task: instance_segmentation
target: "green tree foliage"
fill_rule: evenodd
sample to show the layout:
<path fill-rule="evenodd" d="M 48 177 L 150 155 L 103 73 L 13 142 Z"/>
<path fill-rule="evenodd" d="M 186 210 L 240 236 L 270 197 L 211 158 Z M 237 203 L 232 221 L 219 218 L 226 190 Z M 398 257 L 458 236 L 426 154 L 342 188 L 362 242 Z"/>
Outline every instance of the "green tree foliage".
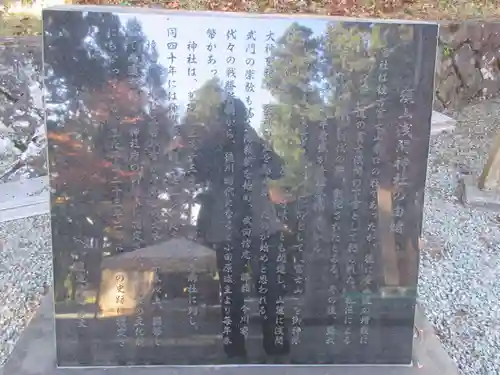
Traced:
<path fill-rule="evenodd" d="M 377 97 L 377 80 L 380 78 L 378 64 L 383 53 L 394 59 L 403 54 L 402 45 L 408 46 L 412 38 L 411 29 L 390 24 L 383 26 L 377 24 L 345 23 L 329 23 L 322 34 L 314 34 L 312 30 L 296 23 L 292 24 L 277 41 L 276 48 L 272 51 L 263 84 L 276 100 L 266 107 L 264 119 L 261 125 L 261 130 L 273 147 L 286 160 L 285 177 L 274 184 L 293 194 L 303 193 L 310 194 L 312 187 L 306 187 L 308 182 L 314 185 L 309 177 L 318 175 L 314 155 L 307 155 L 307 149 L 316 149 L 321 124 L 327 122 L 330 133 L 334 133 L 337 127 L 348 126 L 345 120 L 347 115 L 361 108 L 365 109 L 374 108 Z M 403 55 L 400 63 L 408 64 Z M 333 149 L 335 145 L 330 144 L 328 148 Z"/>
<path fill-rule="evenodd" d="M 328 25 L 326 31 L 321 37 L 321 72 L 324 88 L 324 98 L 328 115 L 334 117 L 341 118 L 353 111 L 353 106 L 364 106 L 374 101 L 373 92 L 376 85 L 373 80 L 377 78 L 376 73 L 376 66 L 377 56 L 383 45 L 380 38 L 380 28 L 377 24 L 372 27 L 368 24 L 364 27 L 359 26 L 363 24 L 333 23 Z"/>
<path fill-rule="evenodd" d="M 206 82 L 194 93 L 194 97 L 188 105 L 185 117 L 183 121 L 184 124 L 198 124 L 207 126 L 217 117 L 217 109 L 223 100 L 223 94 L 224 92 L 220 80 L 216 77 Z"/>
<path fill-rule="evenodd" d="M 270 61 L 265 73 L 264 86 L 277 101 L 266 106 L 262 131 L 274 149 L 285 161 L 285 177 L 276 184 L 293 195 L 302 187 L 307 166 L 302 145 L 304 136 L 307 132 L 308 123 L 319 120 L 321 116 L 322 104 L 317 84 L 319 78 L 318 59 L 318 53 L 319 41 L 313 37 L 312 30 L 294 23 L 277 42 L 275 48 L 270 57 Z"/>

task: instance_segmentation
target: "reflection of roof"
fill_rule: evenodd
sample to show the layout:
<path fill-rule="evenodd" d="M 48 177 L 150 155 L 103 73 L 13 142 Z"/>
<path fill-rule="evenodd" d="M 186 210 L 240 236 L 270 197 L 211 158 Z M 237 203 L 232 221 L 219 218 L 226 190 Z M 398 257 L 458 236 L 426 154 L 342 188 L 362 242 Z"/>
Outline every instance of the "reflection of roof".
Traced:
<path fill-rule="evenodd" d="M 164 272 L 182 272 L 186 271 L 204 272 L 216 270 L 216 258 L 215 251 L 190 240 L 183 238 L 177 238 L 165 242 L 130 252 L 104 258 L 100 268 L 107 269 L 150 270 L 157 268 Z"/>

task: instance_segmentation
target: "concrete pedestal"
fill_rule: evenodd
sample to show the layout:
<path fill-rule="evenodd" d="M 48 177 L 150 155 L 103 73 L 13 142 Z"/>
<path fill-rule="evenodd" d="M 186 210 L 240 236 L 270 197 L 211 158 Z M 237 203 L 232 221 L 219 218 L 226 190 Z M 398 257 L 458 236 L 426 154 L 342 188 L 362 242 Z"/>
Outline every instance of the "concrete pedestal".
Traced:
<path fill-rule="evenodd" d="M 467 206 L 475 207 L 496 212 L 500 212 L 500 191 L 491 189 L 482 190 L 477 187 L 477 180 L 472 176 L 462 176 L 459 182 L 457 194 L 462 203 Z"/>

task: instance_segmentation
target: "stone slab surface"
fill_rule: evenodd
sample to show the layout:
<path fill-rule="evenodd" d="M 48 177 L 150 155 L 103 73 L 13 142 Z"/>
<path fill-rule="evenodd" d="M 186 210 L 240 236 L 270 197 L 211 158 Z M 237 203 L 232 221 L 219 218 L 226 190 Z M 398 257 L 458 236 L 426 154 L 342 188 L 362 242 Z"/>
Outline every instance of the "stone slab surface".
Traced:
<path fill-rule="evenodd" d="M 459 181 L 458 194 L 459 198 L 462 202 L 465 205 L 482 208 L 495 211 L 500 211 L 500 192 L 492 190 L 482 190 L 478 188 L 476 178 L 473 176 L 462 176 Z"/>
<path fill-rule="evenodd" d="M 268 366 L 264 365 L 252 366 L 193 366 L 171 367 L 123 367 L 101 368 L 56 368 L 56 361 L 53 322 L 53 296 L 50 292 L 44 299 L 38 313 L 24 332 L 6 365 L 0 371 L 0 375 L 14 374 L 19 375 L 158 375 L 194 375 L 217 374 L 224 375 L 234 374 L 235 368 L 239 372 L 250 375 L 256 374 L 263 375 L 289 375 L 302 374 L 321 375 L 325 374 L 334 375 L 459 375 L 458 371 L 454 363 L 443 349 L 431 326 L 426 320 L 422 312 L 417 309 L 414 349 L 414 358 L 412 366 L 337 366 L 290 366 L 282 365 Z"/>
<path fill-rule="evenodd" d="M 437 24 L 376 21 L 385 44 L 378 43 L 372 20 L 269 19 L 240 16 L 155 12 L 154 16 L 140 9 L 124 10 L 117 7 L 55 7 L 44 11 L 45 79 L 51 173 L 52 215 L 57 355 L 60 366 L 199 365 L 225 365 L 234 354 L 249 355 L 239 364 L 267 364 L 278 351 L 292 364 L 380 364 L 407 365 L 411 363 L 418 269 L 418 249 L 433 96 L 434 61 L 424 56 L 435 56 Z M 207 247 L 200 253 L 212 255 L 210 259 L 175 251 L 178 238 Z M 308 38 L 307 62 L 295 57 L 291 63 L 302 78 L 290 75 L 288 54 L 281 54 L 281 47 L 295 54 Z M 336 87 L 332 99 L 315 88 L 324 82 Z M 80 110 L 61 117 L 63 103 L 74 103 Z M 314 91 L 312 105 L 304 107 L 304 87 Z M 78 318 L 93 302 L 96 318 Z M 288 316 L 285 306 L 297 298 L 296 313 Z M 254 309 L 245 300 L 256 294 L 261 305 Z M 358 65 L 369 79 L 359 81 Z M 181 57 L 185 52 L 188 68 L 181 68 Z M 349 64 L 336 57 L 347 53 Z M 74 46 L 90 46 L 86 54 Z M 374 41 L 351 45 L 350 40 Z"/>

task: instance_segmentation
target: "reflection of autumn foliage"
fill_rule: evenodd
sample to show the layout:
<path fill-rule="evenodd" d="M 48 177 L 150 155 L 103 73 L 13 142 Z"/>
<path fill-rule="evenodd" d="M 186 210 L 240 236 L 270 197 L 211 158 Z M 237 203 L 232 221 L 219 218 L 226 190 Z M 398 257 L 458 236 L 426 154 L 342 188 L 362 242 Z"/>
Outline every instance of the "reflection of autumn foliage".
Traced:
<path fill-rule="evenodd" d="M 129 83 L 125 81 L 112 80 L 103 88 L 89 90 L 85 98 L 85 101 L 97 120 L 107 120 L 112 113 L 120 114 L 120 120 L 121 124 L 134 124 L 139 118 L 126 116 L 128 114 L 137 113 L 146 101 L 145 95 L 138 90 L 134 90 Z"/>
<path fill-rule="evenodd" d="M 165 174 L 173 163 L 166 158 L 163 150 L 170 140 L 170 132 L 174 122 L 168 117 L 165 87 L 166 71 L 158 62 L 158 52 L 155 44 L 144 35 L 141 23 L 134 19 L 123 23 L 118 16 L 110 13 L 84 12 L 65 13 L 54 12 L 46 15 L 45 44 L 47 122 L 52 194 L 52 226 L 54 241 L 54 278 L 57 299 L 64 298 L 65 281 L 70 274 L 70 265 L 76 259 L 84 262 L 90 284 L 99 285 L 99 274 L 95 272 L 102 256 L 141 247 L 163 239 L 169 232 L 164 230 L 165 220 L 161 215 L 170 202 L 158 198 L 170 188 L 163 182 Z M 180 225 L 177 220 L 171 226 Z"/>
<path fill-rule="evenodd" d="M 110 229 L 113 218 L 110 190 L 111 182 L 119 181 L 120 190 L 128 191 L 133 180 L 139 177 L 139 171 L 131 171 L 127 163 L 129 156 L 129 147 L 124 147 L 115 158 L 111 158 L 107 149 L 103 148 L 109 142 L 105 135 L 106 126 L 115 128 L 123 143 L 129 138 L 130 127 L 144 121 L 140 111 L 140 99 L 132 90 L 129 84 L 115 81 L 98 90 L 90 91 L 83 95 L 88 113 L 78 118 L 67 120 L 63 131 L 48 131 L 49 144 L 52 150 L 50 163 L 57 172 L 53 177 L 52 183 L 59 197 L 53 202 L 59 205 L 61 209 L 73 210 L 70 216 L 87 217 L 96 222 L 96 228 L 100 233 L 114 234 L 118 238 L 123 238 L 122 234 Z M 124 195 L 121 203 L 123 214 L 123 228 L 129 227 L 133 217 L 134 197 Z M 129 115 L 117 119 L 112 112 Z"/>
<path fill-rule="evenodd" d="M 173 123 L 168 116 L 167 109 L 163 107 L 152 108 L 148 115 L 143 109 L 147 99 L 139 92 L 134 90 L 129 82 L 112 81 L 98 90 L 88 90 L 81 95 L 85 110 L 80 116 L 66 121 L 62 132 L 60 127 L 50 132 L 48 136 L 51 149 L 51 164 L 57 172 L 53 177 L 53 187 L 61 198 L 54 201 L 61 209 L 72 210 L 70 217 L 85 221 L 88 217 L 94 224 L 94 229 L 111 240 L 126 246 L 135 246 L 134 231 L 136 238 L 141 237 L 142 245 L 154 242 L 151 227 L 155 225 L 165 226 L 165 220 L 160 219 L 161 212 L 180 211 L 169 218 L 167 226 L 176 231 L 184 225 L 180 213 L 181 209 L 173 199 L 165 200 L 159 198 L 159 191 L 167 192 L 170 197 L 179 195 L 179 186 L 165 186 L 165 173 L 173 167 L 173 162 L 166 157 L 164 150 L 171 141 L 170 133 Z M 120 147 L 113 146 L 115 137 Z M 118 204 L 116 200 L 117 189 L 120 196 Z M 169 236 L 168 229 L 161 234 Z M 117 218 L 117 205 L 119 213 Z"/>
<path fill-rule="evenodd" d="M 76 136 L 82 132 L 75 129 L 74 134 L 67 132 L 49 132 L 48 137 L 57 152 L 52 154 L 54 158 L 53 163 L 59 164 L 58 171 L 65 170 L 63 174 L 59 173 L 55 180 L 57 186 L 59 180 L 64 185 L 69 181 L 84 181 L 83 190 L 87 184 L 110 182 L 115 177 L 129 179 L 137 175 L 138 171 L 126 171 L 122 166 L 114 165 L 111 161 L 103 159 L 107 155 L 101 155 L 98 150 L 92 148 L 96 146 L 94 141 L 100 130 L 100 123 L 109 121 L 115 112 L 121 115 L 112 124 L 121 128 L 119 132 L 126 135 L 130 132 L 130 127 L 144 121 L 143 116 L 137 114 L 141 109 L 143 100 L 139 93 L 133 90 L 128 82 L 114 80 L 109 82 L 107 86 L 98 90 L 90 90 L 85 97 L 85 103 L 92 117 L 91 129 L 94 134 L 89 134 L 91 139 L 77 139 Z M 64 129 L 71 128 L 73 124 L 67 124 Z M 74 124 L 81 128 L 81 124 Z M 67 168 L 60 167 L 65 164 Z"/>
<path fill-rule="evenodd" d="M 137 172 L 125 171 L 115 166 L 109 161 L 103 160 L 95 153 L 89 151 L 82 141 L 72 139 L 71 135 L 62 133 L 48 132 L 48 139 L 52 141 L 53 147 L 57 148 L 58 152 L 54 154 L 52 162 L 59 165 L 58 171 L 61 165 L 67 165 L 63 172 L 59 172 L 53 180 L 56 188 L 67 186 L 69 181 L 73 184 L 77 181 L 83 182 L 83 186 L 79 184 L 79 189 L 84 190 L 94 184 L 103 184 L 112 179 L 114 175 L 123 178 L 129 178 L 137 174 Z"/>
<path fill-rule="evenodd" d="M 93 145 L 92 140 L 76 139 L 77 128 L 74 133 L 48 132 L 48 138 L 57 152 L 52 155 L 56 158 L 53 162 L 59 164 L 58 171 L 65 170 L 63 174 L 59 173 L 55 181 L 61 181 L 64 185 L 71 181 L 85 181 L 85 184 L 102 183 L 109 182 L 113 177 L 128 178 L 134 176 L 137 172 L 123 170 L 118 166 L 107 160 L 103 160 L 97 151 L 92 149 Z M 99 122 L 106 121 L 112 116 L 111 110 L 121 113 L 136 111 L 140 108 L 140 98 L 126 82 L 110 81 L 108 85 L 98 91 L 91 91 L 86 99 L 89 99 L 86 104 L 93 118 L 92 124 L 96 134 L 99 130 Z M 135 124 L 141 120 L 141 116 L 126 116 L 119 119 L 118 125 L 122 127 L 121 131 L 130 131 L 122 128 Z M 67 165 L 68 168 L 61 169 L 60 165 Z M 93 138 L 98 135 L 93 133 Z"/>
<path fill-rule="evenodd" d="M 70 216 L 89 217 L 95 221 L 97 216 L 98 232 L 103 232 L 120 239 L 121 234 L 107 229 L 106 223 L 112 222 L 112 208 L 109 202 L 101 200 L 102 194 L 95 194 L 95 192 L 104 191 L 112 180 L 120 179 L 124 183 L 130 183 L 131 179 L 137 172 L 124 171 L 115 166 L 111 162 L 104 160 L 97 153 L 89 151 L 87 146 L 81 141 L 75 140 L 68 134 L 49 132 L 48 136 L 52 146 L 58 148 L 57 152 L 51 153 L 51 164 L 57 164 L 58 173 L 52 176 L 52 186 L 57 192 L 57 197 L 52 203 L 68 213 L 73 212 Z M 124 210 L 124 216 L 131 216 L 131 202 L 123 202 Z"/>

